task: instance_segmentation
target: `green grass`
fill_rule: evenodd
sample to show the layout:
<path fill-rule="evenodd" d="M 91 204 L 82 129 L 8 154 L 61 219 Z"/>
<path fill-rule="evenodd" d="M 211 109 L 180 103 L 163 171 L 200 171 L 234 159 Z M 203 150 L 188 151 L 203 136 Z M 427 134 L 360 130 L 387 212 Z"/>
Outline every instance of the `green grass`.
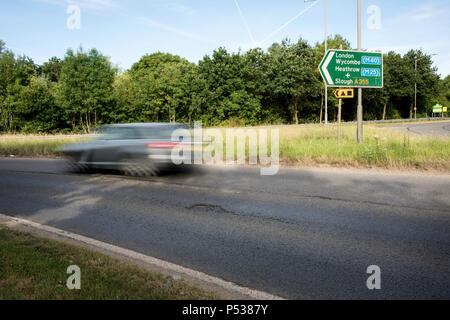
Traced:
<path fill-rule="evenodd" d="M 8 229 L 0 225 L 0 299 L 122 299 L 151 299 L 155 300 L 194 299 L 213 299 L 217 297 L 188 284 L 183 280 L 172 280 L 161 274 L 147 271 L 131 264 L 120 261 L 87 249 L 57 242 L 52 240 L 37 238 L 29 234 Z M 76 265 L 80 267 L 81 273 L 81 290 L 68 290 L 66 285 L 67 278 L 71 275 L 65 273 L 69 265 Z"/>
<path fill-rule="evenodd" d="M 280 157 L 282 162 L 286 164 L 304 163 L 321 164 L 326 164 L 338 166 L 361 166 L 366 167 L 371 166 L 404 169 L 412 168 L 425 169 L 450 170 L 450 139 L 446 138 L 426 137 L 420 137 L 405 133 L 379 128 L 369 125 L 364 126 L 364 142 L 361 146 L 356 143 L 356 126 L 342 126 L 342 139 L 340 144 L 337 140 L 337 126 L 324 127 L 288 128 L 280 130 Z"/>
<path fill-rule="evenodd" d="M 326 126 L 320 125 L 312 126 L 287 126 L 279 127 L 280 145 L 280 161 L 282 165 L 299 166 L 309 166 L 326 165 L 338 167 L 376 167 L 390 169 L 403 169 L 436 170 L 448 172 L 450 168 L 450 139 L 443 137 L 416 136 L 408 133 L 380 128 L 375 125 L 364 125 L 364 143 L 359 146 L 356 142 L 356 125 L 348 125 L 342 126 L 342 138 L 339 144 L 338 139 L 338 127 L 334 125 Z M 220 129 L 223 135 L 225 135 L 225 129 Z"/>

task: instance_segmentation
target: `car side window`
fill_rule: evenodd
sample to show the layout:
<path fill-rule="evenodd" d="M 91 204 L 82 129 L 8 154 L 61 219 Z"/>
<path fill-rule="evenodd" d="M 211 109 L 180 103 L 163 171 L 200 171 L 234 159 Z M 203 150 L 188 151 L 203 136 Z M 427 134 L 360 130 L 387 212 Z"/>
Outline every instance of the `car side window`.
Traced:
<path fill-rule="evenodd" d="M 163 126 L 160 126 L 145 128 L 142 130 L 142 134 L 144 138 L 149 139 L 157 139 L 170 140 L 172 137 L 173 132 L 178 129 L 185 129 L 189 130 L 189 126 L 177 125 L 167 125 Z"/>
<path fill-rule="evenodd" d="M 101 135 L 100 139 L 105 140 L 122 140 L 141 139 L 142 137 L 138 131 L 133 128 L 121 127 L 123 128 L 117 127 L 109 127 L 104 130 Z"/>
<path fill-rule="evenodd" d="M 145 128 L 143 131 L 143 136 L 147 139 L 162 139 L 166 140 L 171 138 L 172 130 L 173 132 L 174 128 L 170 126 L 162 126 L 160 127 L 155 127 Z"/>

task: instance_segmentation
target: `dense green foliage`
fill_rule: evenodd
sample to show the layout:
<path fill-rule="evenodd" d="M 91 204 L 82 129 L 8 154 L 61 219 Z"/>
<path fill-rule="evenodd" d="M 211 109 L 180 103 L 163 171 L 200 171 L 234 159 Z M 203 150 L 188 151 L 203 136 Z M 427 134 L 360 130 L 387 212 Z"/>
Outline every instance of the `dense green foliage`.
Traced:
<path fill-rule="evenodd" d="M 202 120 L 205 125 L 251 125 L 271 123 L 289 123 L 322 122 L 324 101 L 323 83 L 317 68 L 324 54 L 324 43 L 318 43 L 313 46 L 301 39 L 296 42 L 286 40 L 272 45 L 268 50 L 252 49 L 246 52 L 230 53 L 224 48 L 219 48 L 195 64 L 172 54 L 158 52 L 144 56 L 127 71 L 118 73 L 109 60 L 95 49 L 85 52 L 81 48 L 76 52 L 68 50 L 63 60 L 55 57 L 39 66 L 26 56 L 17 56 L 5 47 L 4 42 L 0 41 L 0 132 L 39 132 L 90 131 L 99 124 L 106 123 L 173 121 L 191 123 L 196 120 Z M 417 117 L 430 115 L 432 104 L 439 103 L 447 106 L 450 98 L 450 80 L 448 76 L 444 79 L 440 78 L 430 56 L 419 50 L 412 50 L 404 55 L 390 52 L 384 55 L 384 89 L 367 89 L 363 91 L 364 118 L 368 120 L 412 117 L 414 104 L 414 84 L 417 80 Z M 354 120 L 356 116 L 356 99 L 344 101 L 342 117 L 346 121 Z M 328 39 L 328 48 L 351 49 L 349 42 L 339 36 Z M 329 88 L 329 121 L 335 120 L 337 113 L 337 101 L 332 95 L 333 89 Z M 417 59 L 417 73 L 414 67 Z"/>

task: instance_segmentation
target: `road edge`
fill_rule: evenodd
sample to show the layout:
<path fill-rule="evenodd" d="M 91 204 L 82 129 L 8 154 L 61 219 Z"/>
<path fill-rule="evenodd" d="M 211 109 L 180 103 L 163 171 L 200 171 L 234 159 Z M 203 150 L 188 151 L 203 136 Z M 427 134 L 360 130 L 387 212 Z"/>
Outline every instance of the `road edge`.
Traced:
<path fill-rule="evenodd" d="M 265 292 L 244 287 L 228 281 L 185 267 L 131 250 L 123 248 L 91 238 L 67 231 L 38 223 L 28 220 L 0 213 L 0 222 L 9 228 L 27 232 L 41 238 L 47 238 L 91 249 L 106 255 L 133 263 L 152 271 L 162 273 L 166 275 L 175 275 L 180 276 L 188 282 L 205 290 L 215 293 L 223 299 L 228 300 L 283 300 L 283 298 Z"/>

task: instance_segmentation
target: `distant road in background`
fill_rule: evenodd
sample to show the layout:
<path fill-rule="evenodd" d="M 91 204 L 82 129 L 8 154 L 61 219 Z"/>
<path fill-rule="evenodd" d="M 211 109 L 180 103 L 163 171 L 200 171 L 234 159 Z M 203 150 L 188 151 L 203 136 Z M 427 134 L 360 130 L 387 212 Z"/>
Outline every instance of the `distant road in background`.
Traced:
<path fill-rule="evenodd" d="M 450 121 L 438 121 L 440 122 L 417 123 L 411 123 L 395 125 L 381 126 L 379 128 L 384 128 L 394 130 L 421 135 L 444 136 L 450 137 Z"/>
<path fill-rule="evenodd" d="M 419 126 L 417 132 L 411 131 L 409 132 L 420 134 L 425 134 L 432 131 L 426 127 L 433 128 L 439 135 L 445 134 L 450 135 L 450 118 L 419 118 L 417 119 L 402 119 L 380 120 L 376 120 L 364 121 L 364 125 L 379 124 L 386 124 L 386 126 L 379 126 L 379 128 L 390 128 L 395 130 L 408 131 L 408 127 Z M 8 135 L 9 139 L 15 138 L 19 140 L 35 138 L 38 139 L 46 138 L 51 139 L 65 137 L 94 137 L 97 135 L 93 134 L 63 134 L 41 135 L 37 134 L 33 135 Z M 273 125 L 253 126 L 245 127 L 248 128 L 270 128 L 293 127 L 300 127 L 319 126 L 325 124 L 313 123 L 309 123 L 305 124 L 289 124 Z M 350 122 L 342 122 L 342 125 L 356 125 L 356 122 L 352 121 Z M 328 125 L 333 126 L 338 124 L 335 122 L 329 122 Z M 435 128 L 441 128 L 438 130 Z"/>

